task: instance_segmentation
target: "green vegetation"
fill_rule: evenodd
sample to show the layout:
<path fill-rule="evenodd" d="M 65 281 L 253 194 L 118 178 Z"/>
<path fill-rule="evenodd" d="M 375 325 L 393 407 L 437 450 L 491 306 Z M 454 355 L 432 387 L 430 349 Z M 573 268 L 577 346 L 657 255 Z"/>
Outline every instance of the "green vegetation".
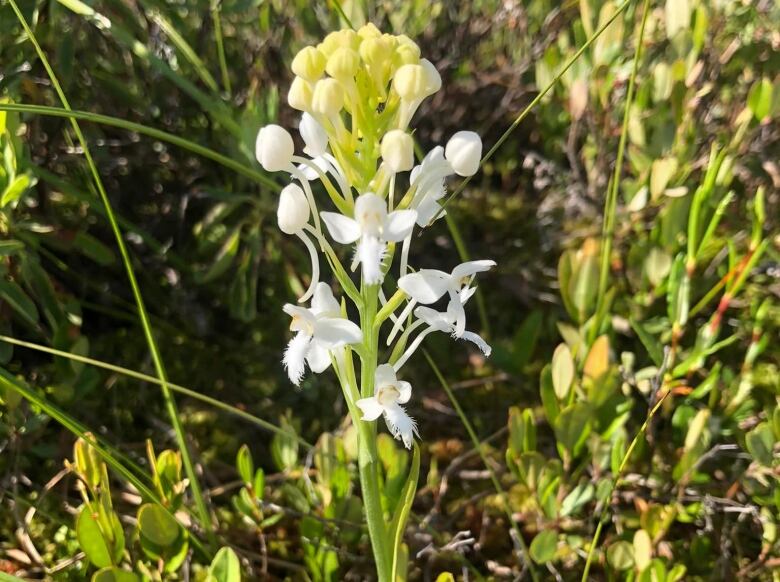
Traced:
<path fill-rule="evenodd" d="M 257 129 L 272 122 L 294 129 L 299 115 L 286 102 L 293 56 L 331 31 L 371 21 L 384 31 L 408 35 L 441 72 L 443 88 L 419 108 L 414 139 L 424 152 L 464 128 L 481 134 L 488 158 L 473 179 L 448 181 L 447 216 L 414 240 L 415 264 L 451 267 L 473 258 L 494 258 L 499 266 L 481 275 L 470 325 L 494 346 L 489 359 L 467 344 L 434 333 L 403 369 L 416 394 L 407 406 L 422 435 L 412 454 L 380 426 L 376 441 L 381 497 L 370 501 L 392 530 L 392 565 L 400 580 L 780 580 L 780 341 L 780 97 L 779 6 L 772 2 L 654 0 L 384 2 L 241 0 L 218 2 L 0 0 L 0 580 L 201 580 L 371 580 L 376 576 L 360 483 L 358 432 L 335 375 L 308 375 L 296 390 L 280 362 L 290 334 L 282 307 L 308 288 L 309 254 L 276 227 L 277 200 L 286 178 L 266 173 L 254 159 Z"/>

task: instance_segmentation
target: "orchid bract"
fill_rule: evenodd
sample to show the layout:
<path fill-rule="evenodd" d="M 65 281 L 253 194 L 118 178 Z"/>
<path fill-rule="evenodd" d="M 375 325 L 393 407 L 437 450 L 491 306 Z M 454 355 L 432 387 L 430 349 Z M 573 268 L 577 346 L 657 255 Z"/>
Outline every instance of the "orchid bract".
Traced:
<path fill-rule="evenodd" d="M 445 180 L 452 175 L 471 176 L 478 171 L 483 144 L 473 131 L 458 131 L 446 144 L 435 147 L 415 165 L 411 123 L 422 102 L 441 88 L 441 79 L 433 63 L 421 58 L 418 46 L 407 37 L 382 34 L 371 24 L 357 31 L 343 30 L 329 34 L 320 45 L 302 48 L 291 63 L 295 77 L 288 94 L 289 107 L 301 111 L 299 132 L 304 144 L 303 155 L 295 155 L 291 134 L 275 124 L 261 128 L 257 138 L 257 159 L 266 171 L 289 173 L 290 183 L 282 190 L 277 214 L 279 227 L 285 234 L 298 236 L 310 252 L 312 264 L 309 288 L 297 302 L 311 302 L 310 307 L 288 304 L 283 309 L 292 319 L 292 336 L 282 359 L 291 382 L 298 387 L 308 371 L 316 374 L 334 368 L 359 435 L 360 469 L 365 511 L 380 580 L 392 580 L 397 547 L 390 541 L 380 497 L 376 449 L 377 420 L 382 416 L 390 433 L 409 449 L 424 430 L 403 407 L 413 398 L 413 386 L 399 377 L 427 336 L 437 330 L 472 343 L 487 357 L 492 349 L 478 334 L 467 330 L 465 305 L 475 292 L 474 276 L 495 266 L 491 260 L 470 261 L 447 271 L 416 265 L 409 259 L 415 231 L 427 227 L 445 212 L 439 203 L 446 191 Z M 320 281 L 320 260 L 324 256 L 344 294 L 341 304 L 328 283 Z M 361 364 L 359 382 L 355 372 L 355 355 Z"/>

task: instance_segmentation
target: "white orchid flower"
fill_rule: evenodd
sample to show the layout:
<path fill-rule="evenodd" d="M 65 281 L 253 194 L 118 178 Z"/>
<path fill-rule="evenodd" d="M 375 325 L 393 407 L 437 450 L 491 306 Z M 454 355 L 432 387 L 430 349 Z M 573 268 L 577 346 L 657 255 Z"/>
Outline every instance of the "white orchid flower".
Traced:
<path fill-rule="evenodd" d="M 451 302 L 446 312 L 440 312 L 425 306 L 420 306 L 415 309 L 414 314 L 419 319 L 413 324 L 413 328 L 423 325 L 428 325 L 426 329 L 419 334 L 393 366 L 397 372 L 419 347 L 426 336 L 436 331 L 450 334 L 454 337 L 468 341 L 476 345 L 486 357 L 490 356 L 492 349 L 477 333 L 464 330 L 458 335 L 456 329 L 457 310 L 452 308 L 453 303 Z M 461 305 L 473 294 L 475 288 L 464 289 Z"/>
<path fill-rule="evenodd" d="M 293 318 L 289 329 L 297 333 L 288 344 L 283 357 L 283 363 L 293 384 L 299 385 L 304 375 L 306 363 L 314 373 L 321 373 L 331 365 L 330 351 L 348 345 L 363 342 L 362 332 L 358 326 L 342 316 L 340 306 L 328 285 L 324 283 L 317 283 L 309 309 L 291 304 L 285 304 L 282 310 Z"/>
<path fill-rule="evenodd" d="M 296 184 L 289 184 L 281 191 L 277 213 L 277 219 L 279 227 L 285 234 L 297 236 L 304 244 L 309 252 L 312 265 L 312 271 L 311 282 L 306 292 L 298 299 L 299 303 L 306 301 L 312 296 L 319 281 L 320 268 L 317 250 L 314 244 L 305 232 L 311 214 L 309 204 L 303 190 Z"/>
<path fill-rule="evenodd" d="M 355 201 L 354 218 L 331 212 L 322 212 L 321 216 L 334 240 L 342 244 L 358 243 L 353 268 L 360 264 L 364 281 L 371 285 L 381 283 L 383 276 L 381 264 L 386 252 L 388 242 L 398 242 L 410 235 L 417 216 L 416 210 L 401 210 L 388 213 L 385 200 L 373 193 L 364 193 Z"/>
<path fill-rule="evenodd" d="M 409 314 L 417 303 L 425 305 L 434 303 L 448 293 L 450 300 L 447 311 L 452 310 L 455 320 L 454 335 L 459 338 L 465 333 L 466 318 L 463 306 L 466 300 L 473 292 L 471 284 L 476 273 L 487 271 L 497 264 L 492 260 L 477 260 L 463 263 L 455 267 L 451 273 L 433 269 L 422 269 L 417 272 L 403 276 L 398 281 L 398 285 L 410 298 L 409 302 L 398 318 L 387 339 L 388 346 L 404 323 Z"/>
<path fill-rule="evenodd" d="M 416 423 L 400 405 L 409 401 L 412 389 L 410 383 L 398 380 L 393 366 L 385 363 L 376 367 L 374 382 L 374 396 L 357 400 L 356 404 L 363 413 L 362 420 L 373 421 L 383 414 L 387 427 L 395 439 L 402 440 L 407 449 L 411 448 L 414 436 L 419 436 Z"/>

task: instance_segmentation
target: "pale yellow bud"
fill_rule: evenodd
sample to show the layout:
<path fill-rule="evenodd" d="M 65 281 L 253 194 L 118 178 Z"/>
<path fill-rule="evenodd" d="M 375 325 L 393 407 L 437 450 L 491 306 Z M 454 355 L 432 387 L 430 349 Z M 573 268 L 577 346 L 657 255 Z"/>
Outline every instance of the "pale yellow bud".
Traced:
<path fill-rule="evenodd" d="M 390 42 L 384 37 L 368 38 L 361 43 L 359 51 L 360 56 L 365 63 L 373 68 L 387 63 L 392 53 L 392 47 Z"/>
<path fill-rule="evenodd" d="M 419 64 L 420 60 L 420 48 L 413 44 L 400 44 L 397 48 L 394 55 L 394 63 L 399 67 L 408 64 Z"/>
<path fill-rule="evenodd" d="M 363 26 L 357 31 L 358 36 L 365 40 L 370 38 L 374 38 L 381 37 L 382 33 L 373 23 L 368 23 Z"/>
<path fill-rule="evenodd" d="M 312 108 L 314 112 L 330 117 L 338 114 L 344 105 L 344 91 L 342 86 L 336 79 L 328 78 L 319 80 L 314 87 L 312 103 Z"/>
<path fill-rule="evenodd" d="M 351 48 L 343 47 L 339 47 L 328 59 L 326 67 L 326 72 L 331 76 L 336 79 L 343 81 L 354 78 L 360 65 L 360 58 L 357 52 Z"/>
<path fill-rule="evenodd" d="M 342 47 L 351 48 L 356 51 L 359 47 L 361 39 L 356 32 L 350 29 L 344 29 L 328 34 L 318 48 L 326 57 L 330 57 L 337 49 Z"/>
<path fill-rule="evenodd" d="M 312 107 L 313 90 L 311 84 L 302 77 L 296 77 L 293 81 L 288 92 L 288 102 L 291 107 L 300 111 L 310 111 Z"/>
<path fill-rule="evenodd" d="M 381 155 L 384 162 L 391 171 L 397 173 L 411 170 L 414 164 L 414 144 L 411 135 L 402 130 L 395 129 L 386 133 L 381 142 Z"/>
<path fill-rule="evenodd" d="M 428 80 L 428 76 L 423 66 L 412 64 L 408 64 L 400 67 L 395 73 L 393 80 L 393 87 L 398 94 L 403 100 L 410 101 L 414 101 L 422 99 L 427 95 L 426 90 Z"/>
<path fill-rule="evenodd" d="M 323 74 L 326 64 L 326 56 L 314 46 L 307 46 L 300 50 L 293 59 L 291 68 L 294 74 L 311 82 L 317 81 Z"/>

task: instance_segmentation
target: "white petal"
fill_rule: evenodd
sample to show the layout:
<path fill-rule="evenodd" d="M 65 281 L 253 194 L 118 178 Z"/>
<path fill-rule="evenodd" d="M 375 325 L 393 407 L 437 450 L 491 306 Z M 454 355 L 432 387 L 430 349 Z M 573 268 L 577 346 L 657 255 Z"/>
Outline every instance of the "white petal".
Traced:
<path fill-rule="evenodd" d="M 433 303 L 439 299 L 447 292 L 449 280 L 449 275 L 441 271 L 429 269 L 423 269 L 415 273 L 409 274 L 400 278 L 397 285 L 406 293 L 422 304 L 428 304 Z"/>
<path fill-rule="evenodd" d="M 449 302 L 447 311 L 450 318 L 454 318 L 454 328 L 453 335 L 459 338 L 461 337 L 465 330 L 466 322 L 466 316 L 464 307 L 460 300 L 457 296 L 453 296 Z"/>
<path fill-rule="evenodd" d="M 362 332 L 358 326 L 347 319 L 326 317 L 317 319 L 314 336 L 322 345 L 330 349 L 349 344 L 353 344 L 362 342 L 363 336 Z"/>
<path fill-rule="evenodd" d="M 474 343 L 482 352 L 486 357 L 489 357 L 493 349 L 477 334 L 469 331 L 464 331 L 460 337 L 462 339 Z"/>
<path fill-rule="evenodd" d="M 468 300 L 475 294 L 477 289 L 474 285 L 474 287 L 463 287 L 458 294 L 460 302 L 465 305 Z"/>
<path fill-rule="evenodd" d="M 336 241 L 342 244 L 349 244 L 354 242 L 360 238 L 361 234 L 361 228 L 357 221 L 338 213 L 328 212 L 321 212 L 320 214 L 327 227 L 332 238 Z"/>
<path fill-rule="evenodd" d="M 291 329 L 294 331 L 307 331 L 315 326 L 316 319 L 309 309 L 290 304 L 285 304 L 283 307 L 283 311 L 294 318 Z M 299 320 L 297 322 L 295 318 Z M 307 335 L 311 335 L 309 332 Z"/>
<path fill-rule="evenodd" d="M 414 313 L 417 318 L 423 321 L 434 330 L 448 333 L 452 333 L 453 329 L 452 323 L 455 319 L 455 315 L 450 316 L 450 313 L 443 313 L 427 307 L 421 306 L 416 309 Z"/>
<path fill-rule="evenodd" d="M 362 420 L 371 421 L 376 420 L 383 412 L 383 408 L 375 397 L 366 398 L 357 400 L 355 404 L 360 408 L 363 413 Z"/>
<path fill-rule="evenodd" d="M 303 112 L 299 126 L 299 131 L 305 143 L 304 152 L 308 155 L 314 157 L 321 156 L 326 153 L 328 145 L 328 138 L 325 130 L 315 118 L 308 113 Z"/>
<path fill-rule="evenodd" d="M 365 282 L 370 285 L 381 283 L 383 276 L 381 263 L 386 254 L 386 244 L 374 237 L 370 236 L 363 236 L 358 244 L 356 252 L 356 259 L 362 266 L 362 275 Z"/>
<path fill-rule="evenodd" d="M 397 386 L 399 390 L 399 396 L 397 402 L 400 404 L 404 404 L 408 402 L 411 396 L 412 388 L 410 383 L 405 381 L 399 381 Z"/>
<path fill-rule="evenodd" d="M 453 279 L 458 280 L 473 275 L 477 273 L 486 271 L 495 266 L 496 266 L 496 262 L 492 260 L 477 260 L 475 261 L 469 261 L 461 264 L 455 267 L 452 272 L 451 275 Z"/>
<path fill-rule="evenodd" d="M 321 373 L 327 369 L 331 364 L 330 351 L 317 340 L 312 341 L 306 357 L 306 360 L 313 373 Z"/>
<path fill-rule="evenodd" d="M 325 283 L 319 283 L 315 289 L 311 304 L 311 311 L 317 316 L 327 315 L 333 317 L 340 317 L 340 305 L 334 296 L 330 286 Z"/>
<path fill-rule="evenodd" d="M 288 344 L 283 357 L 283 364 L 288 374 L 290 381 L 297 386 L 302 380 L 305 370 L 305 359 L 310 347 L 311 337 L 303 333 L 297 333 Z"/>
<path fill-rule="evenodd" d="M 408 236 L 411 232 L 417 218 L 417 211 L 413 210 L 401 210 L 390 213 L 384 221 L 382 234 L 385 241 L 399 242 Z"/>
<path fill-rule="evenodd" d="M 442 210 L 439 214 L 441 207 L 434 197 L 429 194 L 423 197 L 416 209 L 417 211 L 417 217 L 416 224 L 422 228 L 426 227 L 430 223 L 431 219 L 439 213 L 438 218 L 443 217 L 447 212 Z"/>
<path fill-rule="evenodd" d="M 419 436 L 417 429 L 416 423 L 405 411 L 402 407 L 397 404 L 392 404 L 384 409 L 384 415 L 387 426 L 392 435 L 397 439 L 402 440 L 407 449 L 411 448 L 414 436 L 415 435 Z"/>
<path fill-rule="evenodd" d="M 392 366 L 388 364 L 383 364 L 376 367 L 374 380 L 375 392 L 382 386 L 389 385 L 396 385 L 396 374 Z"/>

